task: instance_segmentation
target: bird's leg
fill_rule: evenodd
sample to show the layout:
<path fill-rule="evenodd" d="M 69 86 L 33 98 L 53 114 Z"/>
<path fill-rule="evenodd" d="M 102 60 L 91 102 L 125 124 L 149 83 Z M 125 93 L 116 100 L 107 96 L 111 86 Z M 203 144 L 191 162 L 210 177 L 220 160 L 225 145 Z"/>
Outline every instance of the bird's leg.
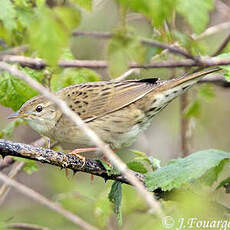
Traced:
<path fill-rule="evenodd" d="M 68 153 L 75 156 L 76 156 L 82 160 L 83 162 L 82 168 L 85 164 L 86 160 L 87 159 L 83 156 L 79 154 L 81 153 L 95 151 L 99 150 L 98 149 L 97 147 L 92 147 L 88 148 L 83 148 L 75 149 L 72 151 Z M 65 169 L 66 173 L 67 177 L 68 175 L 68 169 Z M 91 177 L 93 176 L 92 174 Z"/>
<path fill-rule="evenodd" d="M 51 142 L 50 138 L 49 138 L 45 136 L 42 137 L 44 138 L 46 143 L 45 144 L 48 149 L 52 148 L 51 147 Z"/>
<path fill-rule="evenodd" d="M 106 156 L 103 156 L 102 160 L 110 167 L 108 168 L 112 168 L 113 166 L 112 165 Z"/>
<path fill-rule="evenodd" d="M 73 151 L 69 152 L 69 154 L 79 157 L 83 162 L 82 168 L 85 164 L 86 158 L 84 156 L 80 155 L 80 153 L 89 152 L 96 151 L 99 149 L 96 147 L 91 147 L 89 148 L 84 148 L 74 149 Z"/>
<path fill-rule="evenodd" d="M 84 157 L 78 153 L 87 152 L 96 151 L 99 149 L 96 147 L 89 147 L 91 148 L 86 148 L 76 149 L 69 153 L 75 155 L 76 155 L 81 158 L 82 156 L 84 159 L 84 163 L 82 167 L 84 166 L 85 162 L 85 157 Z M 92 182 L 94 179 L 94 175 L 92 174 L 91 173 L 90 181 Z"/>
<path fill-rule="evenodd" d="M 96 151 L 100 149 L 97 147 L 92 147 L 88 148 L 83 148 L 75 149 L 68 154 L 79 155 L 79 153 L 87 152 Z"/>
<path fill-rule="evenodd" d="M 110 167 L 108 168 L 111 168 L 112 170 L 113 166 L 110 162 L 106 156 L 103 156 L 102 160 Z M 117 152 L 119 150 L 116 148 L 111 150 L 113 150 L 113 152 Z"/>

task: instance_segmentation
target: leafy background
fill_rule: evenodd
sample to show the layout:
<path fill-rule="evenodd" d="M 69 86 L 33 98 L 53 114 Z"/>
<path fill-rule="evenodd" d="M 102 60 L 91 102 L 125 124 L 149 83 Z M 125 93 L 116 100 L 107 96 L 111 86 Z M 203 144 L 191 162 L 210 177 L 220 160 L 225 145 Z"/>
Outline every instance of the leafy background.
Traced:
<path fill-rule="evenodd" d="M 200 36 L 209 26 L 229 21 L 229 1 L 199 0 L 91 0 L 69 0 L 65 5 L 63 0 L 21 0 L 15 1 L 5 0 L 0 2 L 0 34 L 2 51 L 23 45 L 30 46 L 22 55 L 43 58 L 50 66 L 44 70 L 33 70 L 29 68 L 19 68 L 44 85 L 50 87 L 53 92 L 72 84 L 90 81 L 107 80 L 117 77 L 126 71 L 129 62 L 146 63 L 152 60 L 180 59 L 168 53 L 155 57 L 162 51 L 157 48 L 141 46 L 138 38 L 143 37 L 169 43 L 177 42 L 181 46 L 186 48 L 194 55 L 211 55 L 218 47 L 228 33 L 229 27 L 209 36 Z M 131 148 L 119 150 L 119 155 L 128 163 L 129 167 L 142 173 L 148 172 L 146 182 L 149 189 L 161 188 L 166 191 L 170 190 L 170 201 L 163 202 L 167 214 L 177 217 L 183 213 L 183 217 L 197 216 L 204 218 L 222 217 L 224 207 L 212 204 L 214 199 L 229 208 L 229 198 L 222 186 L 216 190 L 219 183 L 228 177 L 229 169 L 228 163 L 230 148 L 229 136 L 230 124 L 228 120 L 230 113 L 228 102 L 230 95 L 229 90 L 209 85 L 202 85 L 191 90 L 189 94 L 191 101 L 184 114 L 190 119 L 190 127 L 193 131 L 193 137 L 191 141 L 191 152 L 198 152 L 185 159 L 171 160 L 181 157 L 180 146 L 179 101 L 175 100 L 166 109 L 156 116 L 151 127 L 142 135 L 138 139 Z M 149 214 L 145 203 L 131 186 L 121 185 L 117 183 L 112 186 L 112 182 L 105 182 L 99 178 L 90 183 L 90 176 L 80 173 L 66 179 L 65 172 L 51 166 L 39 164 L 37 168 L 31 161 L 24 170 L 30 175 L 23 172 L 19 173 L 18 180 L 40 192 L 52 200 L 59 202 L 66 208 L 77 214 L 102 229 L 151 229 L 154 225 L 156 230 L 162 227 L 161 222 Z M 19 119 L 11 123 L 6 119 L 7 115 L 16 110 L 27 100 L 38 94 L 25 83 L 3 71 L 0 76 L 0 137 L 28 143 L 40 137 Z M 33 202 L 12 190 L 0 209 L 0 223 L 15 222 L 25 222 L 43 225 L 55 229 L 78 229 L 60 216 Z M 75 59 L 95 60 L 107 59 L 109 63 L 109 71 L 103 70 L 75 69 L 74 68 L 64 69 L 57 67 L 57 60 L 62 59 Z M 71 30 L 76 29 L 84 31 L 110 31 L 116 34 L 111 40 L 100 40 L 92 38 L 71 36 Z M 182 74 L 184 70 L 149 69 L 140 71 L 140 75 L 132 77 L 142 78 L 155 76 L 165 79 Z M 166 166 L 152 172 L 152 168 L 159 166 L 159 159 L 161 166 Z M 229 46 L 227 46 L 222 55 L 229 55 Z M 221 149 L 222 151 L 204 149 Z M 118 215 L 118 222 L 114 210 Z M 131 151 L 136 148 L 140 151 Z M 110 201 L 115 202 L 114 207 Z M 113 189 L 110 193 L 111 185 Z"/>

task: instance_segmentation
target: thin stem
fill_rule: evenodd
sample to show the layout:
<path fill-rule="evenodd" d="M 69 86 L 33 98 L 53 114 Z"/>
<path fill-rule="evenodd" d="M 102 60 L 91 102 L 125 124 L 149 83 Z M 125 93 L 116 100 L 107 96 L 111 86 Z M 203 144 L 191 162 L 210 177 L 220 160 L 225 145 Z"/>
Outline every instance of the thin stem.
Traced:
<path fill-rule="evenodd" d="M 187 132 L 189 124 L 189 119 L 184 116 L 184 112 L 188 105 L 188 93 L 184 93 L 180 98 L 180 107 L 181 125 L 181 152 L 183 157 L 187 156 L 189 152 L 188 142 L 187 137 Z"/>
<path fill-rule="evenodd" d="M 200 58 L 199 62 L 194 61 L 189 59 L 186 59 L 178 61 L 154 61 L 148 64 L 141 64 L 131 63 L 129 66 L 130 69 L 143 68 L 147 69 L 152 68 L 172 68 L 191 67 L 195 66 L 204 68 L 207 67 L 222 65 L 230 65 L 230 58 L 206 57 L 208 58 Z M 10 63 L 17 63 L 23 66 L 26 66 L 35 69 L 42 69 L 46 67 L 47 65 L 44 60 L 43 60 L 39 58 L 33 58 L 21 56 L 11 55 L 2 55 L 4 56 L 0 56 L 0 61 L 2 61 Z M 108 64 L 107 61 L 99 60 L 101 61 L 95 60 L 60 60 L 58 63 L 59 67 L 66 68 L 70 67 L 71 68 L 76 67 L 74 68 L 78 68 L 86 67 L 84 68 L 103 69 L 108 68 Z"/>
<path fill-rule="evenodd" d="M 140 42 L 144 45 L 158 47 L 162 49 L 166 49 L 170 51 L 169 52 L 185 57 L 193 60 L 197 62 L 199 59 L 190 54 L 186 51 L 180 48 L 176 47 L 175 46 L 160 42 L 149 39 L 139 38 Z M 114 35 L 113 33 L 105 32 L 87 32 L 74 30 L 72 33 L 73 36 L 87 36 L 102 39 L 111 39 Z"/>
<path fill-rule="evenodd" d="M 60 214 L 75 224 L 79 226 L 83 229 L 88 230 L 97 230 L 97 228 L 89 224 L 82 219 L 76 215 L 61 207 L 60 205 L 49 200 L 48 199 L 37 192 L 26 186 L 12 179 L 0 172 L 0 180 L 4 182 L 6 184 L 12 187 L 13 187 L 24 195 L 31 198 L 32 199 L 43 205 L 56 212 Z"/>
<path fill-rule="evenodd" d="M 32 224 L 22 223 L 10 223 L 5 226 L 9 229 L 25 230 L 49 230 L 49 228 L 36 225 Z"/>
<path fill-rule="evenodd" d="M 219 55 L 225 48 L 228 44 L 230 40 L 230 33 L 224 40 L 223 42 L 212 56 L 214 57 L 215 56 Z"/>

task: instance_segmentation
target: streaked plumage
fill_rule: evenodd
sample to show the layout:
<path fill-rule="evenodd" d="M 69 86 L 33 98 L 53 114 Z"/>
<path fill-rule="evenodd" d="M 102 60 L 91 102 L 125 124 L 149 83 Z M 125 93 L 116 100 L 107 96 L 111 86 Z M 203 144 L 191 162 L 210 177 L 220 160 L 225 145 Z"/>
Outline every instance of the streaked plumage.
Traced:
<path fill-rule="evenodd" d="M 151 79 L 133 80 L 118 82 L 114 81 L 102 82 L 92 82 L 75 85 L 68 87 L 57 92 L 56 95 L 67 103 L 71 109 L 75 112 L 107 143 L 113 148 L 119 148 L 124 145 L 128 145 L 133 142 L 140 132 L 147 128 L 155 114 L 156 114 L 165 107 L 175 98 L 193 85 L 204 75 L 217 71 L 219 68 L 215 68 L 175 79 L 166 81 L 161 81 L 155 78 Z M 68 119 L 63 114 L 54 104 L 43 97 L 39 96 L 27 101 L 21 108 L 18 113 L 18 117 L 28 114 L 24 117 L 34 130 L 45 136 L 58 141 L 65 149 L 73 149 L 85 147 L 92 147 L 93 143 Z M 36 110 L 37 106 L 42 106 L 42 111 L 38 112 Z"/>

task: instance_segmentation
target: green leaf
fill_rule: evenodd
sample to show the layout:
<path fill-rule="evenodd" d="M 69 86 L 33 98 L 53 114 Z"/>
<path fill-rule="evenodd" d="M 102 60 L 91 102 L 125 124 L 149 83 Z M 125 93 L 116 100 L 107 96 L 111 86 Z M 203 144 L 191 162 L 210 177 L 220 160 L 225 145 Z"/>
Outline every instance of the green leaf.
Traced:
<path fill-rule="evenodd" d="M 94 214 L 95 212 L 96 219 L 98 223 L 101 227 L 105 227 L 108 221 L 108 220 L 112 213 L 111 205 L 108 199 L 105 191 L 103 191 L 96 200 Z"/>
<path fill-rule="evenodd" d="M 223 151 L 210 149 L 211 150 L 205 150 L 194 153 L 185 158 L 175 160 L 164 167 L 158 169 L 153 172 L 146 174 L 145 184 L 150 191 L 160 188 L 164 191 L 168 191 L 173 189 L 178 188 L 184 184 L 190 183 L 195 180 L 201 178 L 209 170 L 216 167 L 222 163 L 222 161 L 230 159 L 230 153 L 224 152 Z"/>
<path fill-rule="evenodd" d="M 174 0 L 156 0 L 152 1 L 148 0 L 141 0 L 143 1 L 137 0 L 119 0 L 119 2 L 132 10 L 143 14 L 152 20 L 153 24 L 157 27 L 162 26 L 163 22 L 171 17 L 172 15 L 173 9 L 174 11 L 176 1 Z"/>
<path fill-rule="evenodd" d="M 2 0 L 4 1 L 0 1 L 0 19 L 3 23 L 4 27 L 8 30 L 12 30 L 16 28 L 16 24 L 15 19 L 16 14 L 12 1 L 8 0 Z"/>
<path fill-rule="evenodd" d="M 63 49 L 67 44 L 68 32 L 63 24 L 56 20 L 55 14 L 56 13 L 46 7 L 42 7 L 37 10 L 37 16 L 29 26 L 29 40 L 30 44 L 34 49 L 38 51 L 38 52 L 41 57 L 46 59 L 49 64 L 53 65 L 57 64 L 57 60 L 58 60 L 61 54 Z"/>
<path fill-rule="evenodd" d="M 14 129 L 24 122 L 22 119 L 15 119 L 15 120 L 9 123 L 8 123 L 6 127 L 0 131 L 0 138 L 11 138 L 13 133 Z"/>
<path fill-rule="evenodd" d="M 45 76 L 43 71 L 37 70 L 32 69 L 27 67 L 21 68 L 23 67 L 19 67 L 20 70 L 24 72 L 32 78 L 36 80 L 41 83 L 43 81 L 44 77 Z"/>
<path fill-rule="evenodd" d="M 230 81 L 230 65 L 225 65 L 221 66 L 218 66 L 222 69 L 225 70 L 225 75 L 224 73 L 225 78 L 229 83 Z M 229 53 L 224 53 L 217 56 L 217 57 L 224 58 L 229 58 L 230 57 L 230 53 L 228 52 Z"/>
<path fill-rule="evenodd" d="M 188 0 L 177 0 L 177 4 L 176 9 L 182 16 L 184 16 L 194 31 L 196 33 L 200 33 L 204 30 L 206 26 L 209 21 L 209 11 L 211 11 L 214 7 L 214 1 L 212 0 L 192 0 L 194 1 Z"/>
<path fill-rule="evenodd" d="M 100 80 L 100 76 L 95 72 L 91 70 L 82 68 L 82 69 L 75 70 L 77 69 L 67 68 L 69 69 L 65 69 L 61 74 L 58 74 L 52 77 L 51 82 L 50 81 L 52 91 L 57 91 L 68 86 L 81 83 Z"/>
<path fill-rule="evenodd" d="M 34 18 L 34 12 L 32 7 L 23 4 L 19 4 L 15 6 L 15 8 L 17 20 L 23 27 L 29 27 L 29 26 L 31 22 Z"/>
<path fill-rule="evenodd" d="M 128 69 L 128 58 L 126 52 L 126 46 L 123 44 L 117 39 L 112 39 L 109 43 L 107 49 L 108 47 L 108 52 L 107 50 L 108 56 L 109 72 L 111 76 L 118 76 L 123 73 Z"/>
<path fill-rule="evenodd" d="M 142 173 L 143 174 L 147 173 L 147 169 L 146 168 L 142 162 L 133 160 L 133 161 L 128 162 L 127 165 L 130 169 L 136 172 Z"/>
<path fill-rule="evenodd" d="M 196 100 L 194 101 L 188 105 L 189 106 L 185 109 L 184 116 L 189 118 L 190 117 L 199 117 L 199 116 L 201 113 L 201 105 L 200 100 Z"/>
<path fill-rule="evenodd" d="M 109 69 L 110 74 L 114 77 L 118 76 L 123 73 L 128 69 L 128 65 L 130 61 L 134 61 L 138 63 L 143 63 L 145 58 L 145 53 L 146 49 L 140 43 L 140 42 L 135 36 L 129 37 L 123 32 L 125 31 L 118 31 L 114 36 L 109 43 L 107 49 Z"/>
<path fill-rule="evenodd" d="M 32 161 L 28 162 L 27 162 L 25 166 L 24 165 L 23 169 L 26 173 L 30 175 L 35 172 L 39 170 L 38 166 L 37 166 L 36 162 Z"/>
<path fill-rule="evenodd" d="M 74 29 L 75 28 L 80 24 L 81 18 L 81 13 L 77 8 L 71 7 L 56 7 L 55 6 L 54 11 L 61 21 L 63 21 L 64 25 L 70 30 Z"/>
<path fill-rule="evenodd" d="M 118 221 L 121 225 L 122 223 L 122 214 L 121 209 L 122 193 L 122 189 L 121 182 L 117 181 L 115 181 L 112 185 L 110 192 L 108 196 L 109 200 L 114 204 L 114 209 L 113 207 L 115 214 L 117 214 Z"/>
<path fill-rule="evenodd" d="M 146 153 L 143 152 L 138 150 L 132 150 L 132 154 L 133 153 L 138 157 L 147 157 Z"/>
<path fill-rule="evenodd" d="M 154 156 L 147 157 L 149 156 L 145 153 L 137 150 L 132 150 L 132 154 L 133 153 L 137 156 L 134 159 L 134 161 L 145 162 L 149 164 L 152 169 L 153 170 L 154 170 L 161 167 L 160 164 L 160 160 L 153 157 Z M 135 171 L 134 168 L 133 170 Z"/>
<path fill-rule="evenodd" d="M 70 60 L 74 60 L 74 57 L 69 47 L 68 48 L 64 48 L 60 57 L 60 59 Z"/>
<path fill-rule="evenodd" d="M 212 168 L 207 171 L 200 179 L 201 182 L 209 186 L 211 186 L 217 179 L 220 173 L 223 169 L 224 165 L 225 164 L 227 160 L 222 160 L 220 164 L 215 167 Z"/>
<path fill-rule="evenodd" d="M 214 98 L 215 94 L 213 88 L 214 87 L 210 84 L 204 84 L 206 85 L 202 85 L 202 87 L 199 87 L 199 96 L 200 96 L 208 101 L 209 101 Z"/>
<path fill-rule="evenodd" d="M 71 0 L 76 3 L 78 3 L 76 4 L 83 8 L 89 11 L 92 10 L 92 6 L 93 4 L 92 0 Z"/>
<path fill-rule="evenodd" d="M 149 163 L 152 168 L 152 170 L 157 170 L 155 169 L 161 168 L 161 160 L 157 159 L 152 156 L 148 157 L 148 159 Z"/>
<path fill-rule="evenodd" d="M 0 75 L 0 103 L 4 106 L 12 108 L 15 111 L 19 109 L 20 108 L 22 104 L 32 97 L 38 95 L 38 93 L 27 84 L 23 81 L 11 75 L 7 72 L 2 72 Z"/>
<path fill-rule="evenodd" d="M 35 172 L 39 170 L 39 169 L 36 162 L 32 160 L 21 158 L 15 157 L 14 156 L 15 160 L 22 162 L 25 162 L 25 164 L 23 168 L 23 169 L 26 173 L 30 175 Z"/>

